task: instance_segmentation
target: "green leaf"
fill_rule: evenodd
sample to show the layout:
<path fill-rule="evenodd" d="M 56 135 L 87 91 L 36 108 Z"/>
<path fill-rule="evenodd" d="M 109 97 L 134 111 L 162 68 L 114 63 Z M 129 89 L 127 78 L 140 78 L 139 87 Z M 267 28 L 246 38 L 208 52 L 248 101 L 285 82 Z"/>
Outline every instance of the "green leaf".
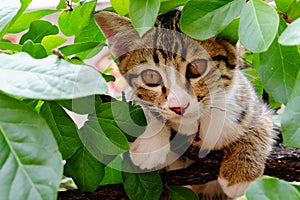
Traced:
<path fill-rule="evenodd" d="M 161 178 L 157 172 L 141 173 L 130 173 L 124 172 L 122 173 L 124 184 L 124 188 L 126 193 L 131 200 L 159 200 L 163 189 L 163 184 Z"/>
<path fill-rule="evenodd" d="M 278 10 L 284 13 L 286 12 L 291 5 L 295 2 L 297 1 L 295 0 L 275 0 L 276 6 Z"/>
<path fill-rule="evenodd" d="M 267 50 L 272 43 L 276 35 L 278 29 L 279 19 L 278 15 L 275 10 L 275 9 L 270 6 L 265 2 L 261 0 L 249 0 L 242 10 L 240 19 L 239 32 L 239 36 L 241 44 L 247 49 L 253 52 L 263 52 Z"/>
<path fill-rule="evenodd" d="M 129 0 L 110 0 L 110 2 L 115 11 L 120 15 L 123 16 L 127 14 L 128 14 L 129 10 Z"/>
<path fill-rule="evenodd" d="M 197 194 L 190 189 L 185 187 L 179 186 L 172 186 L 169 190 L 170 195 L 171 199 L 172 200 L 198 200 L 199 198 Z"/>
<path fill-rule="evenodd" d="M 300 193 L 300 186 L 298 185 L 292 185 L 297 189 Z"/>
<path fill-rule="evenodd" d="M 147 124 L 142 108 L 139 106 L 132 106 L 124 102 L 113 102 L 109 105 L 111 105 L 112 115 L 113 113 L 113 118 L 120 129 L 127 135 L 132 136 L 135 138 L 137 137 L 145 131 L 145 128 Z M 101 117 L 101 113 L 98 113 L 97 117 Z"/>
<path fill-rule="evenodd" d="M 52 200 L 56 199 L 58 187 L 61 179 L 62 171 L 62 159 L 55 141 L 49 128 L 43 118 L 37 114 L 34 110 L 24 103 L 0 93 L 0 144 L 1 148 L 0 159 L 0 187 L 1 199 L 19 199 Z"/>
<path fill-rule="evenodd" d="M 216 36 L 219 38 L 228 41 L 232 44 L 236 44 L 239 39 L 238 34 L 238 29 L 240 20 L 241 19 L 237 18 L 233 20 L 229 25 L 225 27 L 225 29 Z"/>
<path fill-rule="evenodd" d="M 88 96 L 74 99 L 68 100 L 64 100 L 58 101 L 59 104 L 65 108 L 66 108 L 71 111 L 80 114 L 91 114 L 96 112 L 96 108 L 97 108 L 101 105 L 102 101 L 99 95 L 90 95 L 92 96 Z"/>
<path fill-rule="evenodd" d="M 31 0 L 2 0 L 1 4 L 0 5 L 0 39 L 6 34 L 9 29 L 14 23 L 22 14 L 26 9 L 31 2 Z M 21 1 L 21 6 L 20 4 Z"/>
<path fill-rule="evenodd" d="M 83 65 L 77 65 L 69 63 L 53 55 L 43 59 L 34 59 L 25 53 L 19 53 L 12 55 L 0 54 L 0 90 L 1 90 L 10 94 L 27 98 L 32 98 L 49 100 L 58 99 L 69 99 L 82 97 L 95 94 L 104 94 L 107 90 L 107 84 L 99 72 L 95 69 L 91 67 Z"/>
<path fill-rule="evenodd" d="M 75 43 L 88 42 L 96 42 L 100 43 L 102 42 L 104 43 L 106 39 L 103 35 L 99 28 L 96 24 L 94 20 L 91 20 L 89 24 L 82 29 L 80 33 L 77 34 L 74 41 Z"/>
<path fill-rule="evenodd" d="M 20 52 L 22 49 L 22 45 L 10 43 L 11 42 L 0 42 L 0 49 L 3 50 L 9 50 L 16 51 Z"/>
<path fill-rule="evenodd" d="M 298 18 L 298 19 L 289 25 L 286 29 L 280 36 L 278 42 L 283 45 L 300 45 L 300 18 Z"/>
<path fill-rule="evenodd" d="M 287 11 L 287 13 L 288 17 L 295 20 L 300 17 L 300 2 L 298 1 L 296 2 L 295 2 L 291 5 Z"/>
<path fill-rule="evenodd" d="M 293 186 L 289 183 L 283 180 L 277 179 L 279 178 L 269 177 L 261 177 L 249 185 L 248 189 L 246 191 L 246 196 L 248 200 L 263 200 L 276 199 L 293 200 L 300 199 L 300 194 L 294 186 Z"/>
<path fill-rule="evenodd" d="M 102 160 L 104 154 L 107 155 L 117 155 L 121 153 L 125 152 L 129 150 L 129 145 L 126 138 L 120 129 L 116 125 L 113 120 L 108 119 L 104 117 L 99 119 L 93 116 L 89 116 L 89 119 L 79 131 L 79 136 L 84 145 L 90 152 L 93 156 L 99 160 Z"/>
<path fill-rule="evenodd" d="M 164 14 L 170 11 L 175 9 L 180 6 L 184 6 L 188 1 L 189 0 L 178 0 L 176 1 L 172 0 L 168 0 L 166 1 L 162 1 L 160 5 L 159 14 Z"/>
<path fill-rule="evenodd" d="M 111 75 L 103 74 L 103 71 L 102 74 L 103 78 L 107 81 L 105 82 L 110 82 L 111 81 L 113 82 L 117 79 L 115 77 Z M 1 47 L 1 42 L 0 45 Z"/>
<path fill-rule="evenodd" d="M 295 147 L 299 148 L 300 146 L 300 126 L 299 122 L 300 118 L 300 111 L 299 107 L 300 99 L 300 73 L 298 73 L 298 75 L 294 90 L 292 95 L 289 101 L 286 106 L 285 110 L 281 117 L 282 125 L 281 123 L 283 135 L 283 139 L 285 146 L 291 147 Z"/>
<path fill-rule="evenodd" d="M 45 48 L 48 55 L 50 55 L 52 52 L 52 50 L 63 44 L 67 41 L 66 39 L 60 36 L 56 35 L 47 35 L 49 36 L 45 36 L 42 40 L 41 43 Z"/>
<path fill-rule="evenodd" d="M 222 0 L 215 0 L 211 1 L 205 0 L 190 0 L 184 7 L 182 11 L 182 17 L 181 15 L 180 25 L 183 32 L 192 37 L 197 39 L 204 40 L 212 37 L 221 32 L 240 12 L 242 8 L 245 4 L 245 0 L 236 0 L 232 1 Z"/>
<path fill-rule="evenodd" d="M 146 0 L 142 1 L 138 0 L 130 0 L 129 9 L 129 15 L 133 25 L 141 37 L 145 32 L 146 32 L 151 29 L 155 22 L 158 14 L 160 5 L 160 1 L 158 0 Z"/>
<path fill-rule="evenodd" d="M 146 120 L 143 111 L 140 106 L 132 106 L 127 103 L 123 102 L 114 102 L 110 103 L 105 103 L 98 107 L 97 108 L 97 116 L 99 120 L 100 121 L 104 119 L 108 119 L 114 121 L 116 124 L 122 131 L 126 136 L 128 140 L 132 142 L 134 139 L 144 132 L 146 124 Z"/>
<path fill-rule="evenodd" d="M 297 46 L 283 46 L 278 43 L 278 35 L 277 35 L 275 39 L 269 49 L 265 52 L 260 54 L 260 64 L 258 70 L 259 74 L 265 90 L 267 91 L 269 95 L 273 96 L 276 101 L 286 104 L 289 100 L 295 84 L 297 75 L 299 70 L 300 57 L 297 51 Z M 285 22 L 281 19 L 278 33 L 279 35 L 284 30 L 286 26 Z"/>
<path fill-rule="evenodd" d="M 97 42 L 85 42 L 81 43 L 76 43 L 72 44 L 62 47 L 59 49 L 65 56 L 69 56 L 72 55 L 92 49 L 98 46 L 101 46 L 101 49 L 104 45 L 105 44 L 100 44 Z"/>
<path fill-rule="evenodd" d="M 66 7 L 66 1 L 64 0 L 60 0 L 59 3 L 56 8 L 58 10 L 67 8 Z"/>
<path fill-rule="evenodd" d="M 71 157 L 79 148 L 83 146 L 83 145 L 78 135 L 78 131 L 73 121 L 61 106 L 60 106 L 55 102 L 51 102 L 49 101 L 44 103 L 40 111 L 41 114 L 47 122 L 56 140 L 63 158 L 63 159 L 67 159 Z"/>
<path fill-rule="evenodd" d="M 50 22 L 42 20 L 39 20 L 32 22 L 30 25 L 29 31 L 22 36 L 20 40 L 20 44 L 24 44 L 26 40 L 31 40 L 35 43 L 40 43 L 45 36 L 50 35 L 54 35 L 58 34 L 58 30 L 57 26 L 51 24 Z"/>
<path fill-rule="evenodd" d="M 34 58 L 39 59 L 47 57 L 47 53 L 43 45 L 39 44 L 40 43 L 36 44 L 31 41 L 32 40 L 28 40 L 23 44 L 22 51 L 23 52 L 25 52 L 32 56 Z"/>
<path fill-rule="evenodd" d="M 87 149 L 83 147 L 81 147 L 72 157 L 66 160 L 66 164 L 64 170 L 65 175 L 71 177 L 82 192 L 92 192 L 96 190 L 104 176 L 104 165 L 91 155 Z"/>
<path fill-rule="evenodd" d="M 89 42 L 93 42 L 102 43 L 99 45 L 94 47 L 76 54 L 80 59 L 84 60 L 92 57 L 99 53 L 102 49 L 106 39 L 103 35 L 99 28 L 96 24 L 94 20 L 90 20 L 88 25 L 85 26 L 81 31 L 81 32 L 76 35 L 75 38 L 74 42 L 77 43 Z"/>
<path fill-rule="evenodd" d="M 67 36 L 71 36 L 75 34 L 74 33 L 72 27 L 72 23 L 70 22 L 72 14 L 72 12 L 70 11 L 62 11 L 59 16 L 58 19 L 58 23 L 60 30 L 63 34 Z"/>
<path fill-rule="evenodd" d="M 29 28 L 30 24 L 34 21 L 39 19 L 47 15 L 54 14 L 52 13 L 59 12 L 56 10 L 45 9 L 41 10 L 37 10 L 25 13 L 20 16 L 10 28 L 8 31 L 10 33 L 18 33 L 25 30 Z"/>
<path fill-rule="evenodd" d="M 87 26 L 92 22 L 90 21 L 94 21 L 93 14 L 97 1 L 87 1 L 82 4 L 79 4 L 79 5 L 75 7 L 73 11 L 71 11 L 71 18 L 67 20 L 71 25 L 74 35 L 79 35 L 85 28 Z"/>
<path fill-rule="evenodd" d="M 121 156 L 117 156 L 110 164 L 105 167 L 105 175 L 100 184 L 101 185 L 115 184 L 119 184 L 123 182 L 121 169 L 122 158 Z"/>

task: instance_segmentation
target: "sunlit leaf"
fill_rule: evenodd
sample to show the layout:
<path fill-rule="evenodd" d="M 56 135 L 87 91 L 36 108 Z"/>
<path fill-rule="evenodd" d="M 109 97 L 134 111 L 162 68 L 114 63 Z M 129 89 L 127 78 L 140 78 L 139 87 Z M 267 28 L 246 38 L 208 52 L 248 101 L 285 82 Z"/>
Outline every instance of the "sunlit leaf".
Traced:
<path fill-rule="evenodd" d="M 141 36 L 146 32 L 151 29 L 155 22 L 158 14 L 160 5 L 160 1 L 158 0 L 147 0 L 143 1 L 137 0 L 131 0 L 129 6 L 129 15 L 133 25 L 136 29 L 140 36 Z"/>
<path fill-rule="evenodd" d="M 277 9 L 281 11 L 282 12 L 286 12 L 291 5 L 293 5 L 294 2 L 296 2 L 296 0 L 275 0 L 276 5 Z"/>
<path fill-rule="evenodd" d="M 73 55 L 87 50 L 92 49 L 100 45 L 102 49 L 103 46 L 97 42 L 84 42 L 82 43 L 76 43 L 65 46 L 60 48 L 60 51 L 66 56 Z"/>
<path fill-rule="evenodd" d="M 191 0 L 184 6 L 181 17 L 180 24 L 182 31 L 188 35 L 194 38 L 202 40 L 210 38 L 221 32 L 240 12 L 242 8 L 245 4 L 245 0 L 226 1 L 212 0 L 214 1 L 202 0 Z"/>
<path fill-rule="evenodd" d="M 29 12 L 22 14 L 10 28 L 8 31 L 10 33 L 18 33 L 27 29 L 33 21 L 37 20 L 47 15 L 53 14 L 54 13 L 58 11 L 56 10 L 45 9 L 41 10 L 37 10 Z"/>
<path fill-rule="evenodd" d="M 23 44 L 22 48 L 22 52 L 25 52 L 32 56 L 34 58 L 39 59 L 47 57 L 47 53 L 44 47 L 44 46 L 39 43 L 36 44 L 31 41 L 32 40 L 28 40 Z"/>
<path fill-rule="evenodd" d="M 246 196 L 248 200 L 263 200 L 276 199 L 293 200 L 300 199 L 300 194 L 294 186 L 283 180 L 277 179 L 279 178 L 267 177 L 261 177 L 254 182 L 250 184 L 246 192 Z"/>
<path fill-rule="evenodd" d="M 22 45 L 10 43 L 11 42 L 0 42 L 0 49 L 3 50 L 11 50 L 20 52 L 22 49 Z"/>
<path fill-rule="evenodd" d="M 67 36 L 71 36 L 74 35 L 74 32 L 72 28 L 72 25 L 70 19 L 71 21 L 72 12 L 70 11 L 62 11 L 59 16 L 58 19 L 58 23 L 60 30 L 63 34 Z"/>
<path fill-rule="evenodd" d="M 247 3 L 243 8 L 241 14 L 239 28 L 239 38 L 242 45 L 247 49 L 253 52 L 262 52 L 267 50 L 272 43 L 276 35 L 278 29 L 279 19 L 278 15 L 275 10 L 275 9 L 270 6 L 265 2 L 261 0 L 252 0 L 247 2 Z"/>
<path fill-rule="evenodd" d="M 77 65 L 69 63 L 53 55 L 43 59 L 35 59 L 24 53 L 20 53 L 12 55 L 0 54 L 0 90 L 4 91 L 10 94 L 27 98 L 48 99 L 46 100 L 61 99 L 68 99 L 82 97 L 94 94 L 104 94 L 107 90 L 107 86 L 105 81 L 99 72 L 95 69 L 91 67 L 83 65 Z"/>
<path fill-rule="evenodd" d="M 55 35 L 59 33 L 57 26 L 51 24 L 50 22 L 42 20 L 39 20 L 32 22 L 30 25 L 29 31 L 22 36 L 20 40 L 20 44 L 24 44 L 26 40 L 31 40 L 35 43 L 40 43 L 45 36 L 50 35 Z"/>
<path fill-rule="evenodd" d="M 112 0 L 110 1 L 113 7 L 117 13 L 123 16 L 127 14 L 128 14 L 129 10 L 129 0 Z"/>
<path fill-rule="evenodd" d="M 300 45 L 300 18 L 298 18 L 298 19 L 289 25 L 286 29 L 280 36 L 278 42 L 283 45 Z"/>
<path fill-rule="evenodd" d="M 12 25 L 22 14 L 26 9 L 31 2 L 33 0 L 2 0 L 0 6 L 0 38 L 2 38 L 7 32 Z"/>
<path fill-rule="evenodd" d="M 185 5 L 188 1 L 189 0 L 175 0 L 177 1 L 171 0 L 165 0 L 167 1 L 162 1 L 160 5 L 159 14 L 164 14 L 168 12 L 177 8 L 177 7 Z"/>
<path fill-rule="evenodd" d="M 264 88 L 276 101 L 281 102 L 285 104 L 289 101 L 291 94 L 294 88 L 297 76 L 299 69 L 300 57 L 297 51 L 297 46 L 283 46 L 278 43 L 278 36 L 286 27 L 285 23 L 282 19 L 280 22 L 279 33 L 276 37 L 269 49 L 265 52 L 260 54 L 260 64 L 258 70 Z"/>
<path fill-rule="evenodd" d="M 54 49 L 65 43 L 68 40 L 58 35 L 47 35 L 49 36 L 45 36 L 42 40 L 41 43 L 44 47 L 45 48 L 48 55 L 50 55 L 53 49 Z"/>

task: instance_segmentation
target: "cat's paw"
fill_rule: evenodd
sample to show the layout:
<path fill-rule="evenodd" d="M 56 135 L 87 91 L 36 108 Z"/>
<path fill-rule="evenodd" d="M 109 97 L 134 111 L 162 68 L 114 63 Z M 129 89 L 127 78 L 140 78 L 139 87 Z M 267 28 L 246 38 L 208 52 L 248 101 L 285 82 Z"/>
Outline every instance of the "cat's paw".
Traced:
<path fill-rule="evenodd" d="M 231 198 L 226 195 L 223 191 L 220 185 L 216 179 L 215 181 L 211 181 L 205 184 L 196 185 L 188 186 L 187 187 L 191 189 L 199 195 L 199 199 L 204 200 L 230 200 Z"/>
<path fill-rule="evenodd" d="M 138 167 L 143 170 L 146 169 L 157 169 L 165 167 L 166 162 L 168 153 L 170 152 L 170 145 L 168 144 L 162 147 L 159 147 L 155 148 L 156 145 L 150 143 L 142 145 L 143 144 L 136 144 L 131 146 L 130 155 L 131 160 L 135 166 L 139 166 Z"/>
<path fill-rule="evenodd" d="M 245 182 L 239 183 L 232 185 L 229 186 L 228 181 L 224 179 L 219 177 L 218 180 L 219 183 L 222 188 L 222 189 L 228 196 L 233 197 L 238 197 L 244 195 L 245 191 L 249 185 L 251 183 L 249 182 Z"/>

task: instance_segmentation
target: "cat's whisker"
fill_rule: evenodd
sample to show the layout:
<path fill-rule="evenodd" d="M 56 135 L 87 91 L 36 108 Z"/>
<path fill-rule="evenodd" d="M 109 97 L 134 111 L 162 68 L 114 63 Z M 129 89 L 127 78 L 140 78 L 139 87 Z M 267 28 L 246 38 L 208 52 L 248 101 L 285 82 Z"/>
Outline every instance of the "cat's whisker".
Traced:
<path fill-rule="evenodd" d="M 210 109 L 213 109 L 214 108 L 224 112 L 227 111 L 225 109 L 217 106 L 210 106 Z"/>

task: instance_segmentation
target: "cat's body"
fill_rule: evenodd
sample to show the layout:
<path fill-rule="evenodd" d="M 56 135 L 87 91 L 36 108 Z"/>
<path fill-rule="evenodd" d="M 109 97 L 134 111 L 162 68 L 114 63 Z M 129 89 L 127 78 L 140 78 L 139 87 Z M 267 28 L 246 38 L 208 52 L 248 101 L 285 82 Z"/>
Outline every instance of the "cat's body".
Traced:
<path fill-rule="evenodd" d="M 181 33 L 179 26 L 180 11 L 174 11 L 159 17 L 155 27 L 146 33 L 140 38 L 128 19 L 106 11 L 95 14 L 95 18 L 101 29 L 107 38 L 113 54 L 118 58 L 120 71 L 127 80 L 132 89 L 130 96 L 145 108 L 148 124 L 146 131 L 131 144 L 130 152 L 133 163 L 143 169 L 150 169 L 163 167 L 175 161 L 176 157 L 170 150 L 171 130 L 193 138 L 196 134 L 201 140 L 191 140 L 192 144 L 201 147 L 200 155 L 203 156 L 212 149 L 224 149 L 225 155 L 220 170 L 218 180 L 198 187 L 203 197 L 208 199 L 223 195 L 222 189 L 230 197 L 243 195 L 245 189 L 251 181 L 262 175 L 264 168 L 264 162 L 270 150 L 273 139 L 272 131 L 273 125 L 268 109 L 258 99 L 251 85 L 236 65 L 237 60 L 234 47 L 226 41 L 220 41 L 214 38 L 203 41 L 194 40 Z"/>

